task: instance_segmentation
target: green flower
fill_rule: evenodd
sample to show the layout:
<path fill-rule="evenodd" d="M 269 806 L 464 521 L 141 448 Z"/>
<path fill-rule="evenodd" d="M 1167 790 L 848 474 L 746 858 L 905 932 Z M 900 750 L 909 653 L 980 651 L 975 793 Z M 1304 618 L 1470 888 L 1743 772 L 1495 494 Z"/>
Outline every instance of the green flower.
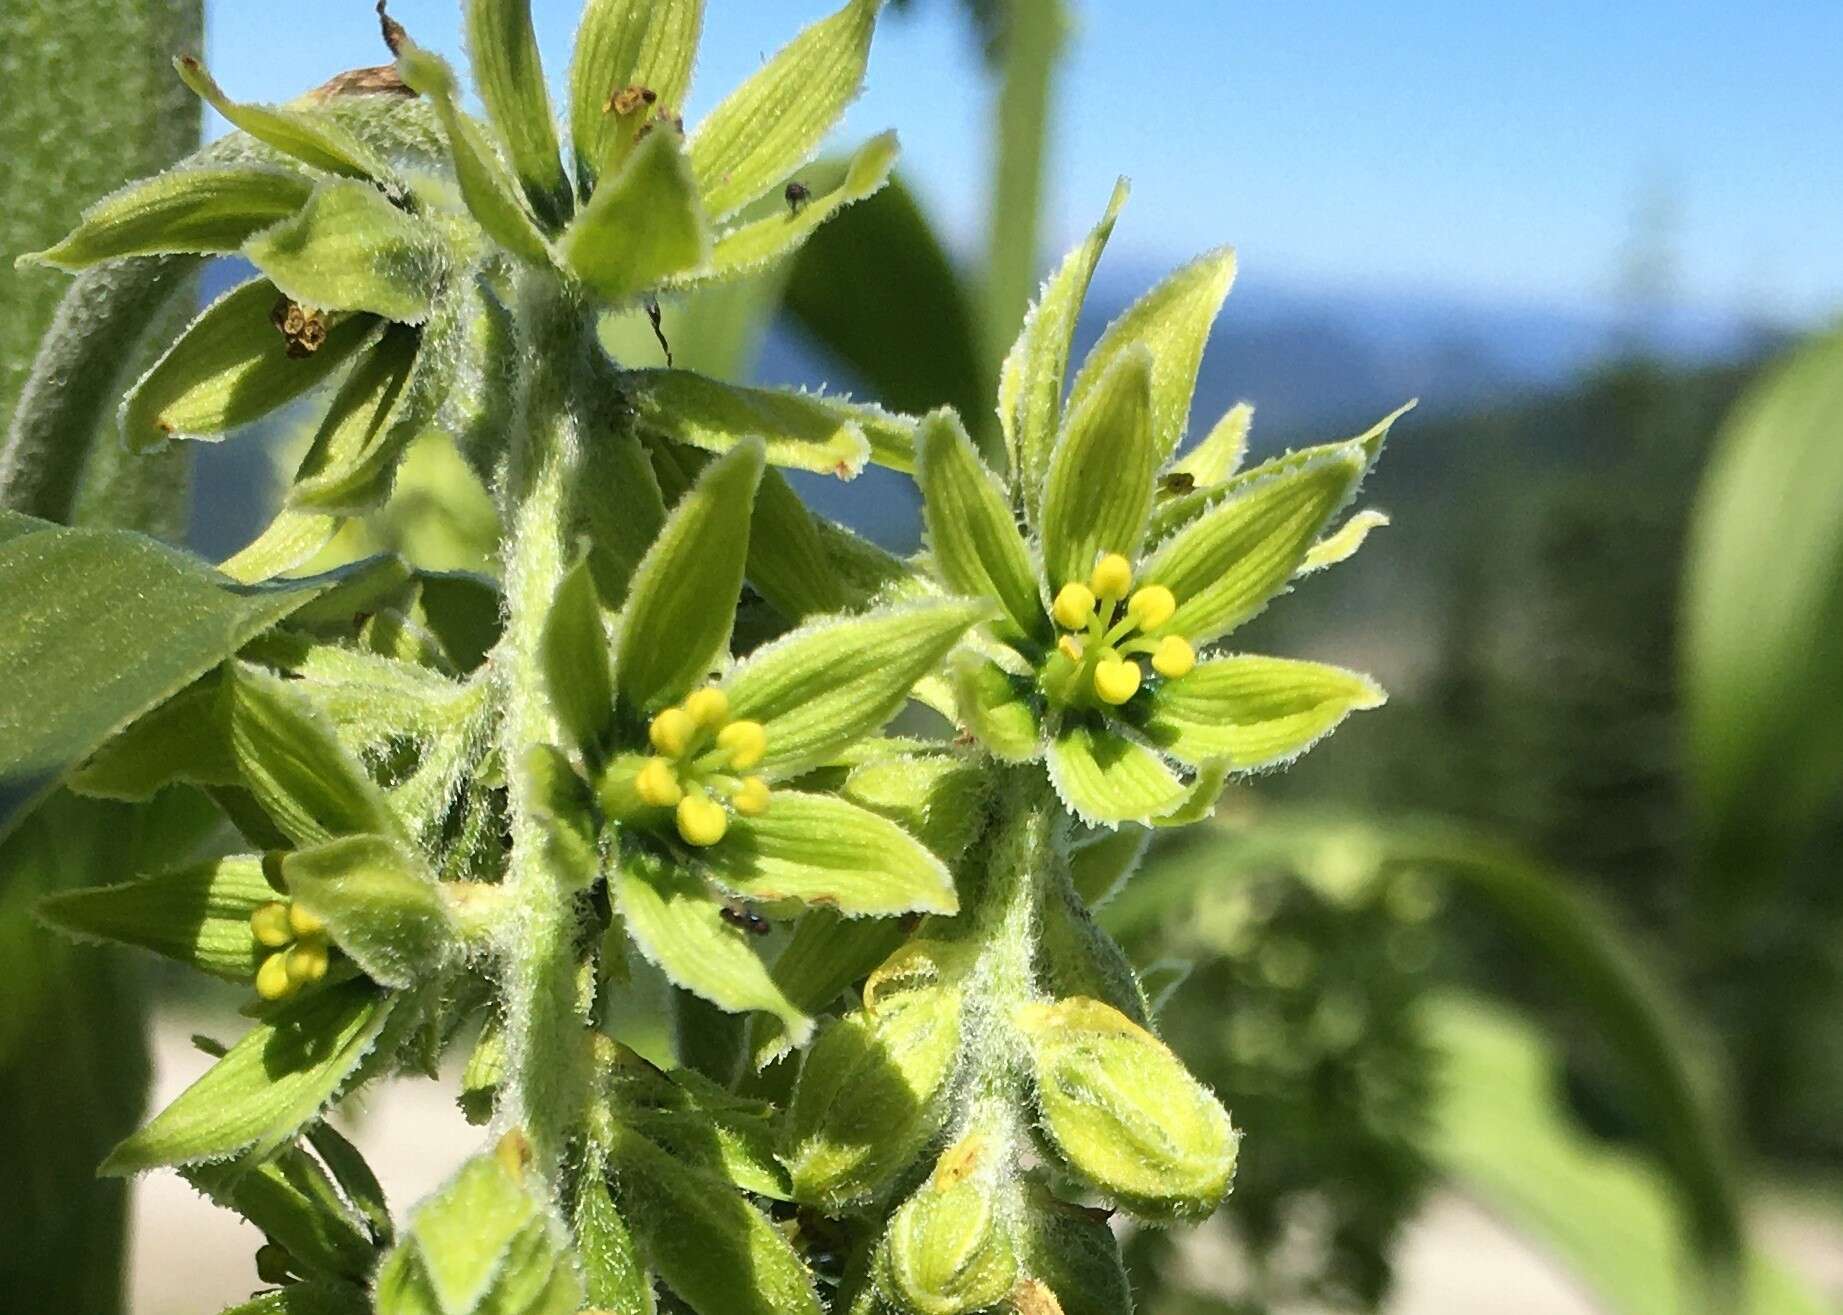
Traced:
<path fill-rule="evenodd" d="M 1104 221 L 1050 280 L 1004 365 L 999 404 L 1011 463 L 1003 481 L 984 464 L 957 420 L 944 411 L 926 419 L 917 437 L 917 465 L 933 571 L 950 593 L 991 598 L 1002 609 L 979 645 L 961 655 L 957 687 L 959 717 L 993 754 L 1012 761 L 1043 760 L 1064 803 L 1091 824 L 1190 820 L 1208 810 L 1228 773 L 1276 765 L 1299 754 L 1353 710 L 1377 707 L 1385 696 L 1368 678 L 1330 666 L 1245 655 L 1215 656 L 1212 649 L 1300 575 L 1349 556 L 1383 516 L 1367 511 L 1325 534 L 1372 464 L 1395 415 L 1356 439 L 1293 452 L 1239 473 L 1250 412 L 1237 406 L 1188 455 L 1177 457 L 1208 327 L 1234 276 L 1233 253 L 1215 252 L 1172 275 L 1110 326 L 1062 398 L 1072 330 L 1090 277 L 1124 194 L 1120 190 Z"/>
<path fill-rule="evenodd" d="M 638 947 L 679 984 L 730 1010 L 761 1009 L 776 1014 L 797 1038 L 810 1032 L 810 1019 L 776 985 L 748 942 L 759 915 L 743 913 L 743 903 L 773 915 L 821 905 L 852 917 L 955 911 L 959 903 L 946 865 L 897 823 L 820 785 L 829 774 L 814 775 L 878 732 L 905 703 L 915 682 L 938 665 L 989 608 L 978 602 L 938 599 L 810 622 L 730 664 L 731 633 L 749 549 L 750 514 L 763 469 L 762 446 L 751 441 L 710 465 L 673 511 L 633 573 L 611 647 L 587 557 L 565 576 L 547 620 L 543 645 L 546 679 L 566 732 L 568 767 L 541 750 L 526 769 L 544 773 L 556 843 L 586 887 L 601 876 L 603 846 L 612 852 L 611 893 Z M 571 781 L 579 776 L 593 786 L 594 816 Z"/>

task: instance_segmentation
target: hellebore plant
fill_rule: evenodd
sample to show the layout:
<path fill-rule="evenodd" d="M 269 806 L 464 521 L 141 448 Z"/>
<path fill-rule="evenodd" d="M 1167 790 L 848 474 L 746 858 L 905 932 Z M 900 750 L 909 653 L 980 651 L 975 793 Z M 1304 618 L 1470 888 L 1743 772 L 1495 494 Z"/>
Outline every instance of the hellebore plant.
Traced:
<path fill-rule="evenodd" d="M 1075 319 L 1125 193 L 1047 284 L 1001 374 L 1004 471 L 989 470 L 951 411 L 914 419 L 828 396 L 749 388 L 609 357 L 599 319 L 745 273 L 785 256 L 839 208 L 876 191 L 893 165 L 894 138 L 874 138 L 826 186 L 796 177 L 860 85 L 878 4 L 857 0 L 805 31 L 689 131 L 681 118 L 702 11 L 696 0 L 590 0 L 576 44 L 563 154 L 524 3 L 470 0 L 465 14 L 483 122 L 461 112 L 454 74 L 386 18 L 395 65 L 350 74 L 284 107 L 232 103 L 191 58 L 178 74 L 239 130 L 180 166 L 98 203 L 43 262 L 129 271 L 238 252 L 258 273 L 207 308 L 123 400 L 120 431 L 133 449 L 222 436 L 325 384 L 331 394 L 276 521 L 221 570 L 258 590 L 298 590 L 286 616 L 108 742 L 70 782 L 80 793 L 141 801 L 178 782 L 206 793 L 251 851 L 54 898 L 45 916 L 69 932 L 137 944 L 249 988 L 250 1031 L 103 1166 L 119 1175 L 170 1166 L 263 1230 L 257 1310 L 398 1315 L 689 1309 L 698 1312 L 1124 1312 L 1132 1307 L 1107 1211 L 1155 1225 L 1204 1218 L 1230 1189 L 1238 1137 L 1225 1110 L 1161 1041 L 1139 977 L 1087 907 L 1131 874 L 1149 830 L 1206 817 L 1230 775 L 1284 762 L 1382 694 L 1367 678 L 1326 666 L 1215 651 L 1296 576 L 1348 557 L 1379 515 L 1336 520 L 1377 455 L 1388 427 L 1238 472 L 1250 415 L 1241 406 L 1180 457 L 1202 346 L 1235 269 L 1226 251 L 1178 271 L 1115 322 L 1064 391 Z M 445 433 L 493 491 L 504 530 L 498 579 L 423 571 L 386 556 L 287 583 L 348 519 L 382 504 L 410 439 Z M 431 1072 L 460 1038 L 473 1038 L 460 1103 L 496 1140 L 400 1222 L 361 1157 L 323 1119 L 364 1083 L 402 1069 Z M 916 475 L 929 544 L 901 561 L 809 513 L 776 468 L 852 477 L 869 460 Z M 652 1010 L 677 1037 L 654 1065 L 632 1020 Z"/>

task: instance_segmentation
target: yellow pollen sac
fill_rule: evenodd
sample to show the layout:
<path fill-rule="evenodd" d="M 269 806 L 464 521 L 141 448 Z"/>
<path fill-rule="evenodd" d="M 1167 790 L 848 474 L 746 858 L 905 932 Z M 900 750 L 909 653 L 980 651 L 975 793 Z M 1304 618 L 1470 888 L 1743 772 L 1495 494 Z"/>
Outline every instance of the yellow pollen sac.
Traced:
<path fill-rule="evenodd" d="M 1170 620 L 1176 609 L 1176 600 L 1171 590 L 1161 585 L 1145 586 L 1133 593 L 1127 604 L 1127 614 L 1140 630 L 1148 631 L 1158 628 Z"/>
<path fill-rule="evenodd" d="M 305 937 L 325 931 L 325 922 L 296 902 L 292 902 L 288 907 L 287 918 L 289 926 L 296 937 Z"/>
<path fill-rule="evenodd" d="M 255 979 L 255 988 L 260 998 L 269 1001 L 279 1000 L 292 992 L 294 988 L 287 969 L 288 954 L 275 952 L 264 959 L 258 969 Z"/>
<path fill-rule="evenodd" d="M 308 985 L 324 978 L 329 967 L 329 952 L 324 942 L 316 940 L 298 943 L 285 953 L 285 973 L 289 982 L 296 986 Z"/>
<path fill-rule="evenodd" d="M 1094 670 L 1093 683 L 1096 694 L 1105 702 L 1112 705 L 1124 704 L 1135 694 L 1139 687 L 1142 679 L 1140 670 L 1136 663 L 1117 658 L 1101 661 Z"/>
<path fill-rule="evenodd" d="M 675 757 L 686 751 L 697 728 L 692 716 L 682 708 L 669 708 L 654 716 L 649 727 L 649 741 L 658 752 Z"/>
<path fill-rule="evenodd" d="M 691 845 L 705 847 L 716 844 L 725 835 L 728 825 L 728 815 L 721 805 L 703 794 L 689 794 L 679 801 L 676 812 L 677 827 L 682 838 Z"/>
<path fill-rule="evenodd" d="M 250 922 L 253 937 L 258 944 L 268 948 L 280 948 L 290 943 L 294 938 L 289 923 L 288 907 L 279 901 L 271 901 L 260 906 L 251 913 Z"/>
<path fill-rule="evenodd" d="M 1051 608 L 1053 619 L 1066 630 L 1080 630 L 1086 626 L 1093 614 L 1095 603 L 1095 595 L 1087 586 L 1079 582 L 1069 582 L 1061 588 Z"/>
<path fill-rule="evenodd" d="M 1194 648 L 1180 636 L 1170 635 L 1161 640 L 1151 658 L 1151 665 L 1162 677 L 1175 678 L 1188 674 L 1197 663 Z"/>
<path fill-rule="evenodd" d="M 684 710 L 698 726 L 708 729 L 713 729 L 723 725 L 729 718 L 729 700 L 722 690 L 712 687 L 706 687 L 693 692 L 684 702 Z"/>
<path fill-rule="evenodd" d="M 743 779 L 740 787 L 731 798 L 731 803 L 736 812 L 747 817 L 760 816 L 768 810 L 771 794 L 770 788 L 761 776 L 748 776 Z"/>
<path fill-rule="evenodd" d="M 764 727 L 757 721 L 739 720 L 724 726 L 717 736 L 717 745 L 728 753 L 730 765 L 739 770 L 746 770 L 759 764 L 766 754 L 767 738 Z"/>
<path fill-rule="evenodd" d="M 1094 568 L 1090 581 L 1091 590 L 1099 599 L 1115 599 L 1123 597 L 1131 590 L 1132 580 L 1131 564 L 1123 555 L 1110 553 L 1101 557 Z"/>
<path fill-rule="evenodd" d="M 671 764 L 663 758 L 651 757 L 640 769 L 635 778 L 634 787 L 641 800 L 653 807 L 670 807 L 678 803 L 683 797 L 683 789 Z"/>
<path fill-rule="evenodd" d="M 1060 638 L 1058 645 L 1059 651 L 1073 662 L 1081 661 L 1084 649 L 1081 643 L 1075 636 L 1066 634 Z"/>

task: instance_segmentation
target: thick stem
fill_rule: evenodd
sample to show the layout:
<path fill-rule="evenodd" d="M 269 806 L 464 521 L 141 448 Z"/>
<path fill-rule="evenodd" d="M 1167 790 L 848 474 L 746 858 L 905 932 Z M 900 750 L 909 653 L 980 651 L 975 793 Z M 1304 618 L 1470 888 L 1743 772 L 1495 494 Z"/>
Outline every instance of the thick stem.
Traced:
<path fill-rule="evenodd" d="M 580 893 L 566 872 L 552 862 L 524 763 L 533 746 L 558 740 L 555 715 L 543 680 L 540 647 L 546 615 L 569 560 L 572 493 L 582 458 L 582 433 L 574 389 L 587 358 L 584 322 L 577 308 L 534 280 L 521 306 L 527 386 L 515 425 L 502 501 L 507 534 L 504 565 L 507 617 L 504 637 L 493 659 L 504 688 L 503 749 L 512 844 L 504 885 L 508 913 L 501 950 L 505 988 L 509 1072 L 504 1110 L 530 1136 L 540 1170 L 553 1174 L 587 1104 L 590 1072 L 589 1037 L 579 992 Z"/>

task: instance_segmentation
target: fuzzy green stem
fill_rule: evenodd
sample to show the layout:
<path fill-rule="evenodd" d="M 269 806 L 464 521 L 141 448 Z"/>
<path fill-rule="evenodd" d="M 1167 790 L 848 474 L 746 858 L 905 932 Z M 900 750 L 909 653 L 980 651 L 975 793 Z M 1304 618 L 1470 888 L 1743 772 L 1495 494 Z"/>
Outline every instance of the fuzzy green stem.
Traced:
<path fill-rule="evenodd" d="M 540 1171 L 553 1174 L 588 1102 L 589 1040 L 578 986 L 579 894 L 567 873 L 553 863 L 524 764 L 532 747 L 558 740 L 555 715 L 543 678 L 540 648 L 546 615 L 570 560 L 571 495 L 583 454 L 574 389 L 586 352 L 585 328 L 579 310 L 535 279 L 522 298 L 528 384 L 514 432 L 502 500 L 507 533 L 504 568 L 508 622 L 495 661 L 506 691 L 503 741 L 512 846 L 503 888 L 511 912 L 501 950 L 505 984 L 508 1054 L 507 1115 L 530 1136 Z"/>

